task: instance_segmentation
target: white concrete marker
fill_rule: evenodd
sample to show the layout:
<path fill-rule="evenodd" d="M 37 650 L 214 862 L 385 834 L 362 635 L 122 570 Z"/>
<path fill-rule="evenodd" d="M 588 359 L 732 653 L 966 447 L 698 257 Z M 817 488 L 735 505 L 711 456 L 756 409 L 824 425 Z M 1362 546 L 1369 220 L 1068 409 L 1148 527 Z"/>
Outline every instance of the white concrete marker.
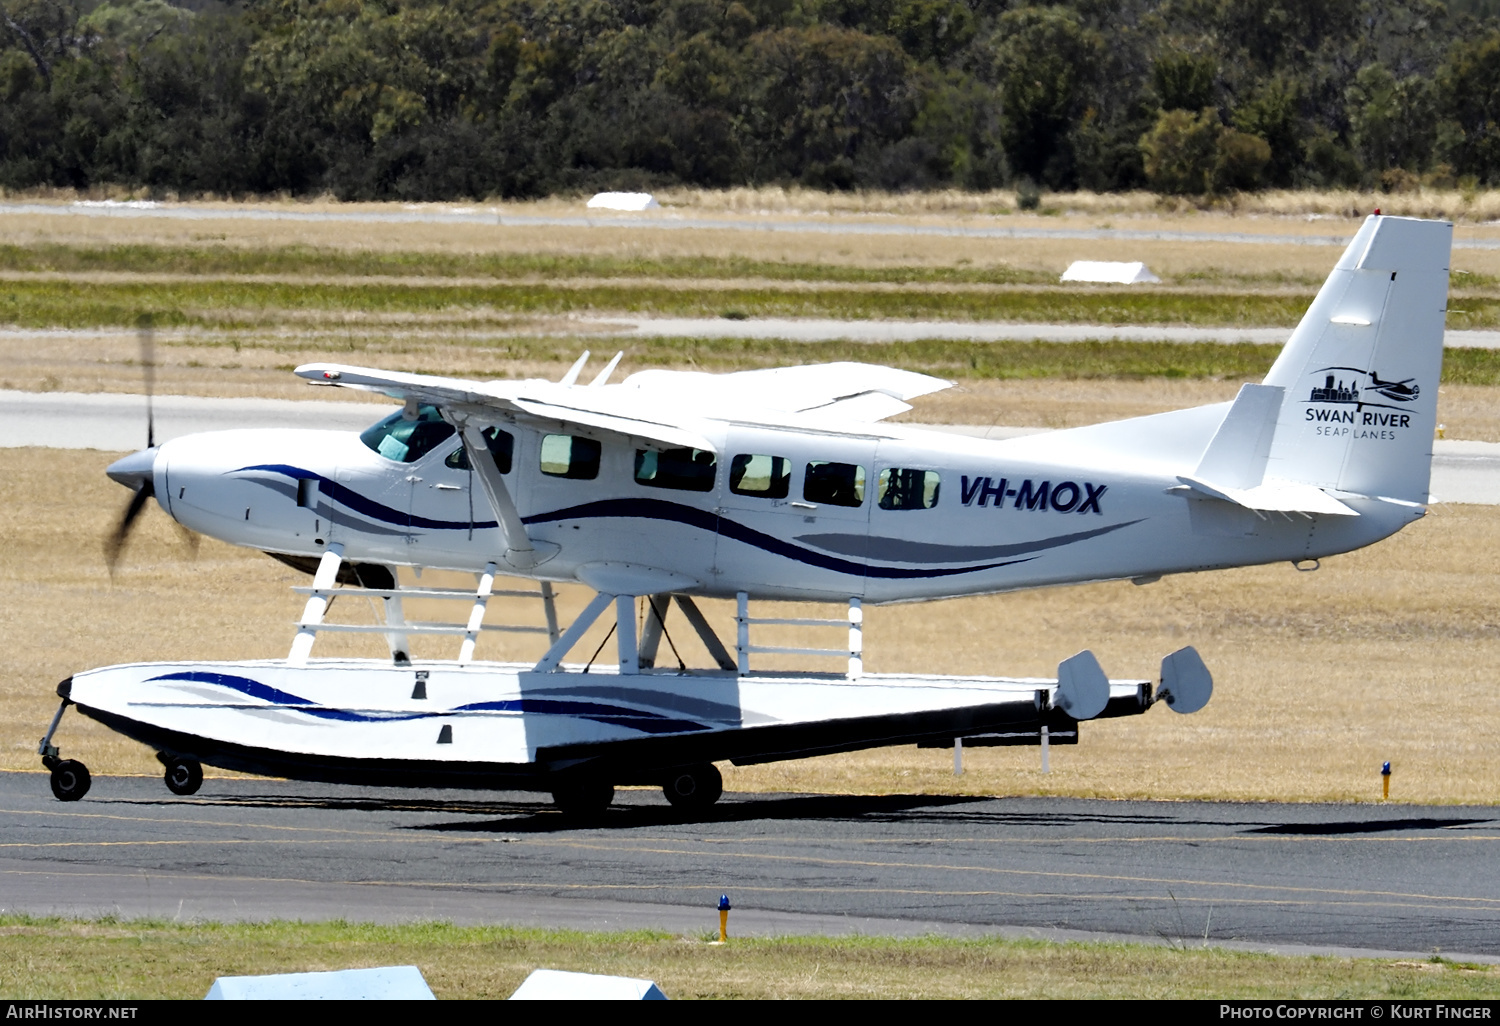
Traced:
<path fill-rule="evenodd" d="M 652 195 L 647 193 L 603 192 L 592 197 L 587 204 L 588 208 L 638 212 L 650 209 L 659 209 L 660 205 Z"/>
<path fill-rule="evenodd" d="M 1143 262 L 1074 261 L 1060 277 L 1062 282 L 1080 282 L 1120 284 L 1159 283 L 1160 279 L 1146 268 Z"/>
<path fill-rule="evenodd" d="M 217 978 L 206 996 L 209 1000 L 436 1000 L 419 969 L 415 965 L 338 971 L 256 976 L 229 976 Z"/>
<path fill-rule="evenodd" d="M 531 974 L 511 996 L 509 1000 L 667 1000 L 666 996 L 653 981 L 641 979 L 542 969 L 538 969 Z"/>

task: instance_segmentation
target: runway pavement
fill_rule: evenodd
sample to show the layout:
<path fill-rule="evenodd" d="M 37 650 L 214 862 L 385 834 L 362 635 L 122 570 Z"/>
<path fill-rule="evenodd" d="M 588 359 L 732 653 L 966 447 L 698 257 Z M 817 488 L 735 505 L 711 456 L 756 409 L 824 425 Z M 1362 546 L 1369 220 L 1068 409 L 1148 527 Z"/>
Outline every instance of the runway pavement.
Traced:
<path fill-rule="evenodd" d="M 626 791 L 597 827 L 570 826 L 541 795 L 381 790 L 268 781 L 210 779 L 193 799 L 171 796 L 158 779 L 100 778 L 77 805 L 53 801 L 42 773 L 0 773 L 0 904 L 6 912 L 228 920 L 279 918 L 537 924 L 603 929 L 653 927 L 694 934 L 715 930 L 717 897 L 732 896 L 731 931 L 741 934 L 1005 934 L 1063 939 L 1105 936 L 1293 950 L 1432 953 L 1500 961 L 1500 812 L 1488 808 L 1120 802 L 895 795 L 864 797 L 729 794 L 702 822 L 684 821 L 654 791 Z"/>
<path fill-rule="evenodd" d="M 145 444 L 145 398 L 138 395 L 102 393 L 33 393 L 0 390 L 0 448 L 30 446 L 121 451 Z M 159 395 L 155 400 L 156 431 L 159 442 L 193 432 L 256 427 L 288 427 L 360 430 L 377 420 L 391 407 L 375 404 L 309 400 L 229 399 Z M 1500 505 L 1500 444 L 1457 440 L 1435 441 L 1431 489 L 1436 501 Z M 1012 437 L 1041 430 L 1031 427 L 930 425 L 937 429 L 990 438 Z"/>
<path fill-rule="evenodd" d="M 874 215 L 872 220 L 858 220 L 862 215 L 728 214 L 716 216 L 693 215 L 667 210 L 627 214 L 581 211 L 575 215 L 525 215 L 499 207 L 420 205 L 318 209 L 299 204 L 257 205 L 172 204 L 153 201 L 103 201 L 62 203 L 0 203 L 0 214 L 209 221 L 216 220 L 367 223 L 475 224 L 520 227 L 572 227 L 638 231 L 707 230 L 850 235 L 956 237 L 994 239 L 1047 239 L 1206 242 L 1258 245 L 1345 246 L 1354 233 L 1336 230 L 1330 234 L 1305 234 L 1282 232 L 1227 232 L 936 223 L 929 220 L 898 221 L 886 215 Z M 1454 239 L 1454 249 L 1500 249 L 1500 239 Z"/>

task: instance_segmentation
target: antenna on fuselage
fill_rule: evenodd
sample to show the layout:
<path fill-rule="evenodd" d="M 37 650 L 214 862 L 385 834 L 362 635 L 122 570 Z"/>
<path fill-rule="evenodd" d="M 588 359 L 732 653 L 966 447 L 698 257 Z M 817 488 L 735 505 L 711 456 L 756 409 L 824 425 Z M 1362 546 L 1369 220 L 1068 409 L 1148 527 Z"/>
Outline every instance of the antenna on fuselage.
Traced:
<path fill-rule="evenodd" d="M 586 349 L 560 380 L 559 384 L 565 386 L 571 386 L 575 384 L 582 370 L 586 364 L 590 356 L 590 352 Z"/>
<path fill-rule="evenodd" d="M 623 351 L 619 351 L 600 373 L 591 381 L 589 387 L 593 388 L 605 385 L 623 357 Z"/>

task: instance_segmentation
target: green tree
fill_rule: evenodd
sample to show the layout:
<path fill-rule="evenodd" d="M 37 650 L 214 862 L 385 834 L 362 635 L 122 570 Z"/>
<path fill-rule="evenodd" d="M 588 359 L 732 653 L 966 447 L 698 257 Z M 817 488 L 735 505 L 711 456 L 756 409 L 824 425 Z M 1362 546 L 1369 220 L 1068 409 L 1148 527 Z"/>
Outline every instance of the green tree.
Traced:
<path fill-rule="evenodd" d="M 1168 194 L 1203 194 L 1212 190 L 1220 124 L 1212 108 L 1197 113 L 1181 110 L 1163 111 L 1153 128 L 1140 139 L 1145 173 L 1153 189 Z"/>
<path fill-rule="evenodd" d="M 1269 145 L 1270 157 L 1265 173 L 1267 184 L 1278 187 L 1290 187 L 1294 181 L 1294 175 L 1304 156 L 1304 132 L 1299 89 L 1295 82 L 1279 76 L 1261 84 L 1249 98 L 1234 111 L 1232 121 L 1237 130 L 1260 137 Z"/>
<path fill-rule="evenodd" d="M 1492 28 L 1469 39 L 1460 39 L 1455 42 L 1437 73 L 1435 85 L 1439 118 L 1444 122 L 1445 150 L 1443 155 L 1459 174 L 1471 174 L 1488 183 L 1500 182 L 1500 29 Z"/>
<path fill-rule="evenodd" d="M 1105 47 L 1099 34 L 1083 26 L 1074 12 L 1062 7 L 1035 7 L 1008 11 L 998 19 L 996 65 L 1004 119 L 1005 150 L 1015 171 L 1058 189 L 1070 183 L 1074 176 L 1066 149 L 1067 131 L 1087 108 L 1086 83 Z"/>
<path fill-rule="evenodd" d="M 1434 143 L 1435 125 L 1432 88 L 1424 78 L 1415 75 L 1399 80 L 1382 64 L 1375 62 L 1361 68 L 1346 95 L 1352 140 L 1368 172 L 1377 180 L 1382 172 L 1396 168 L 1421 172 L 1430 161 Z"/>
<path fill-rule="evenodd" d="M 751 180 L 797 179 L 818 187 L 849 188 L 857 184 L 856 162 L 906 136 L 918 112 L 920 95 L 905 52 L 893 41 L 846 30 L 820 26 L 807 29 L 786 29 L 758 34 L 749 41 L 740 122 Z"/>
<path fill-rule="evenodd" d="M 1152 80 L 1163 110 L 1182 110 L 1197 111 L 1217 105 L 1218 62 L 1211 56 L 1172 51 L 1159 56 L 1152 66 Z"/>

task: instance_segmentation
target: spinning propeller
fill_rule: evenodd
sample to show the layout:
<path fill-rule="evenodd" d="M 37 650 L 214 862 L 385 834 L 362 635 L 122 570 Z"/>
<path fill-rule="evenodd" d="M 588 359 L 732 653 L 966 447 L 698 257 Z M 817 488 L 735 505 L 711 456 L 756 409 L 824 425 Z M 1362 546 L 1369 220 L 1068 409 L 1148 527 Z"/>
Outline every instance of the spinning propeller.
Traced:
<path fill-rule="evenodd" d="M 147 415 L 147 447 L 117 461 L 105 470 L 109 478 L 135 491 L 114 530 L 105 538 L 104 549 L 107 565 L 112 575 L 135 522 L 147 504 L 154 496 L 154 464 L 157 453 L 154 431 L 153 403 L 155 368 L 153 320 L 148 313 L 138 319 L 137 331 L 143 376 Z M 199 536 L 177 524 L 178 528 L 195 552 Z"/>

